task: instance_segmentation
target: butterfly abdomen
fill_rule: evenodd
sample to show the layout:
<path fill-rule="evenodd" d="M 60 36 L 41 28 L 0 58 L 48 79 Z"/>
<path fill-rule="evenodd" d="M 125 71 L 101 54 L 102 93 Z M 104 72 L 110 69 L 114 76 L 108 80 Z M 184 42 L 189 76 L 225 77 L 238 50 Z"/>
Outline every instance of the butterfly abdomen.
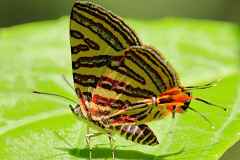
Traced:
<path fill-rule="evenodd" d="M 143 124 L 141 125 L 128 125 L 116 126 L 115 129 L 120 135 L 126 138 L 126 139 L 139 144 L 145 145 L 149 145 L 151 146 L 159 144 L 157 138 L 152 131 L 147 125 Z"/>

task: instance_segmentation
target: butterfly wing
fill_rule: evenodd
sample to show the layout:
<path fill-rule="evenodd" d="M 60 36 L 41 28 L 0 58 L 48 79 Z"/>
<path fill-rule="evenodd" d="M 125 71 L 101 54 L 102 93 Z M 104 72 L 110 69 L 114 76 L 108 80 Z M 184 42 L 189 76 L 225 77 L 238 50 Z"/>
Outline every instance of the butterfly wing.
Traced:
<path fill-rule="evenodd" d="M 164 59 L 158 51 L 150 47 L 146 46 L 133 46 L 123 51 L 123 57 L 117 68 L 113 69 L 108 68 L 105 73 L 101 76 L 101 80 L 98 82 L 97 87 L 93 90 L 92 101 L 92 105 L 95 110 L 95 113 L 104 111 L 105 114 L 98 114 L 102 117 L 95 116 L 92 118 L 101 120 L 102 119 L 108 119 L 108 123 L 112 125 L 135 124 L 141 124 L 154 119 L 157 114 L 159 110 L 153 105 L 148 103 L 147 99 L 151 99 L 158 96 L 163 92 L 169 89 L 180 85 L 176 73 L 166 60 Z"/>
<path fill-rule="evenodd" d="M 89 2 L 82 2 L 76 1 L 72 9 L 70 24 L 70 38 L 72 58 L 72 63 L 74 84 L 77 94 L 81 101 L 85 101 L 88 105 L 81 105 L 85 102 L 80 102 L 80 107 L 85 106 L 87 111 L 90 115 L 91 120 L 103 126 L 109 125 L 109 120 L 121 122 L 120 126 L 113 126 L 117 132 L 134 142 L 142 144 L 153 145 L 158 144 L 157 138 L 146 124 L 134 125 L 132 123 L 131 115 L 142 112 L 146 109 L 146 104 L 139 102 L 148 97 L 154 97 L 169 87 L 177 84 L 177 79 L 174 73 L 170 83 L 167 78 L 163 81 L 159 75 L 161 76 L 164 69 L 159 72 L 159 67 L 161 68 L 162 64 L 161 59 L 156 51 L 151 48 L 143 47 L 130 47 L 133 46 L 140 46 L 142 45 L 135 33 L 117 16 L 99 6 Z M 126 117 L 123 116 L 118 120 L 119 115 L 124 115 L 121 108 L 133 108 L 125 111 Z M 140 51 L 147 52 L 153 53 L 140 55 Z M 148 65 L 141 63 L 142 58 Z M 125 54 L 127 51 L 136 53 Z M 171 72 L 165 75 L 170 76 Z M 113 117 L 108 120 L 107 117 Z"/>
<path fill-rule="evenodd" d="M 88 2 L 84 2 L 76 1 L 73 7 L 71 12 L 70 27 L 70 38 L 72 58 L 72 62 L 74 85 L 77 93 L 80 99 L 82 97 L 81 93 L 88 98 L 91 98 L 91 91 L 96 85 L 100 77 L 104 72 L 104 71 L 112 61 L 112 56 L 117 56 L 121 53 L 120 51 L 133 45 L 141 45 L 141 44 L 138 38 L 135 34 L 121 19 L 110 12 L 95 4 Z"/>
<path fill-rule="evenodd" d="M 120 133 L 120 135 L 125 137 L 126 139 L 134 142 L 140 144 L 153 146 L 154 145 L 160 144 L 159 143 L 156 136 L 155 136 L 153 132 L 147 125 L 143 124 L 139 125 L 128 125 L 116 126 L 115 128 L 116 132 Z"/>

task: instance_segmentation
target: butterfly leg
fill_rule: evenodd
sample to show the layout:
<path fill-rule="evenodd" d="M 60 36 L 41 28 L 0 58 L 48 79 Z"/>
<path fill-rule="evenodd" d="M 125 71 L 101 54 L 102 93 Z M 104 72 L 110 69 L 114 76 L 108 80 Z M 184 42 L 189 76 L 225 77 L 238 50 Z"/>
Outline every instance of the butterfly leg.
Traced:
<path fill-rule="evenodd" d="M 92 151 L 91 138 L 96 137 L 103 134 L 103 133 L 100 132 L 96 133 L 90 133 L 90 129 L 88 125 L 87 128 L 87 135 L 86 133 L 85 137 L 86 140 L 87 146 L 89 149 L 89 160 L 92 160 Z"/>
<path fill-rule="evenodd" d="M 85 136 L 86 141 L 89 151 L 89 160 L 92 160 L 92 149 L 90 141 L 91 141 L 91 136 L 89 127 L 87 125 L 87 134 Z"/>
<path fill-rule="evenodd" d="M 112 160 L 115 160 L 115 151 L 116 145 L 115 147 L 113 136 L 112 138 L 112 133 L 108 133 L 108 136 L 110 145 L 112 152 Z"/>
<path fill-rule="evenodd" d="M 87 125 L 87 134 L 85 136 L 86 141 L 89 151 L 89 160 L 92 160 L 92 150 L 90 142 L 91 137 L 89 136 L 90 132 L 89 134 L 89 128 Z"/>

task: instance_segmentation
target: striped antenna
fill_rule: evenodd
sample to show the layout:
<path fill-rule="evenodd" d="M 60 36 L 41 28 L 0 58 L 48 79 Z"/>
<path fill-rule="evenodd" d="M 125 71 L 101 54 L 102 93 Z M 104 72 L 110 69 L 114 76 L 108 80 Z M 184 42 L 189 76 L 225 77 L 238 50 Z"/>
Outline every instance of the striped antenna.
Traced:
<path fill-rule="evenodd" d="M 63 80 L 67 83 L 67 84 L 74 92 L 75 93 L 76 93 L 74 88 L 71 84 L 67 79 L 65 75 L 62 75 Z"/>
<path fill-rule="evenodd" d="M 196 113 L 202 117 L 206 122 L 208 122 L 211 127 L 211 128 L 215 128 L 215 126 L 213 124 L 205 115 L 198 111 L 193 108 L 192 108 L 189 106 L 188 108 L 192 111 Z"/>
<path fill-rule="evenodd" d="M 208 83 L 201 85 L 191 86 L 183 87 L 188 90 L 199 89 L 205 89 L 213 87 L 217 85 L 217 83 L 221 80 L 219 79 L 217 80 L 215 80 Z"/>
<path fill-rule="evenodd" d="M 217 108 L 219 108 L 225 111 L 227 111 L 227 108 L 219 105 L 214 104 L 203 99 L 198 97 L 194 97 L 196 98 L 192 98 L 203 103 L 207 104 L 211 106 L 213 106 Z"/>
<path fill-rule="evenodd" d="M 50 93 L 38 91 L 32 91 L 32 93 L 37 94 L 48 95 L 62 98 L 77 104 L 77 102 L 76 101 L 72 99 L 55 93 Z M 65 75 L 62 75 L 63 80 L 64 80 L 67 84 L 74 92 L 76 94 L 75 90 L 73 86 L 71 84 L 67 79 Z M 72 110 L 72 106 L 69 106 L 71 110 Z"/>
<path fill-rule="evenodd" d="M 36 94 L 47 95 L 52 96 L 59 97 L 72 102 L 77 104 L 78 103 L 74 100 L 70 98 L 66 97 L 65 96 L 54 93 L 50 93 L 38 91 L 32 91 L 32 93 Z"/>

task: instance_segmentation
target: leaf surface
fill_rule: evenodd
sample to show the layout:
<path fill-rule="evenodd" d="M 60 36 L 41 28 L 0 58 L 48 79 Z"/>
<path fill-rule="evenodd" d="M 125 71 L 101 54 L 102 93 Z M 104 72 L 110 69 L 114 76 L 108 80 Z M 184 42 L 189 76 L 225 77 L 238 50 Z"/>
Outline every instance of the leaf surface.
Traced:
<path fill-rule="evenodd" d="M 130 25 L 137 32 L 144 43 L 158 48 L 178 72 L 184 86 L 202 84 L 217 79 L 221 79 L 217 86 L 209 89 L 194 91 L 194 95 L 227 107 L 230 111 L 226 112 L 197 102 L 192 102 L 191 106 L 207 116 L 214 125 L 215 129 L 211 128 L 208 123 L 195 113 L 188 111 L 183 114 L 177 115 L 176 119 L 168 118 L 150 123 L 160 142 L 159 146 L 153 147 L 143 146 L 134 144 L 116 135 L 117 147 L 116 159 L 169 160 L 173 159 L 216 160 L 220 158 L 226 150 L 240 139 L 240 90 L 238 58 L 240 40 L 239 36 L 240 32 L 239 26 L 230 23 L 201 20 L 169 18 L 160 20 L 150 21 L 126 20 Z M 26 160 L 39 159 L 88 159 L 88 151 L 86 147 L 84 138 L 86 130 L 85 123 L 78 120 L 68 108 L 69 102 L 63 99 L 47 96 L 33 95 L 31 91 L 36 90 L 57 93 L 78 100 L 73 91 L 64 81 L 60 75 L 65 75 L 71 83 L 71 60 L 67 18 L 62 18 L 58 20 L 33 23 L 0 29 L 0 113 L 0 157 L 4 160 L 17 160 L 22 159 Z M 111 159 L 111 152 L 106 136 L 101 136 L 94 139 L 93 144 L 107 144 L 105 145 L 97 145 L 93 153 L 94 159 Z"/>

